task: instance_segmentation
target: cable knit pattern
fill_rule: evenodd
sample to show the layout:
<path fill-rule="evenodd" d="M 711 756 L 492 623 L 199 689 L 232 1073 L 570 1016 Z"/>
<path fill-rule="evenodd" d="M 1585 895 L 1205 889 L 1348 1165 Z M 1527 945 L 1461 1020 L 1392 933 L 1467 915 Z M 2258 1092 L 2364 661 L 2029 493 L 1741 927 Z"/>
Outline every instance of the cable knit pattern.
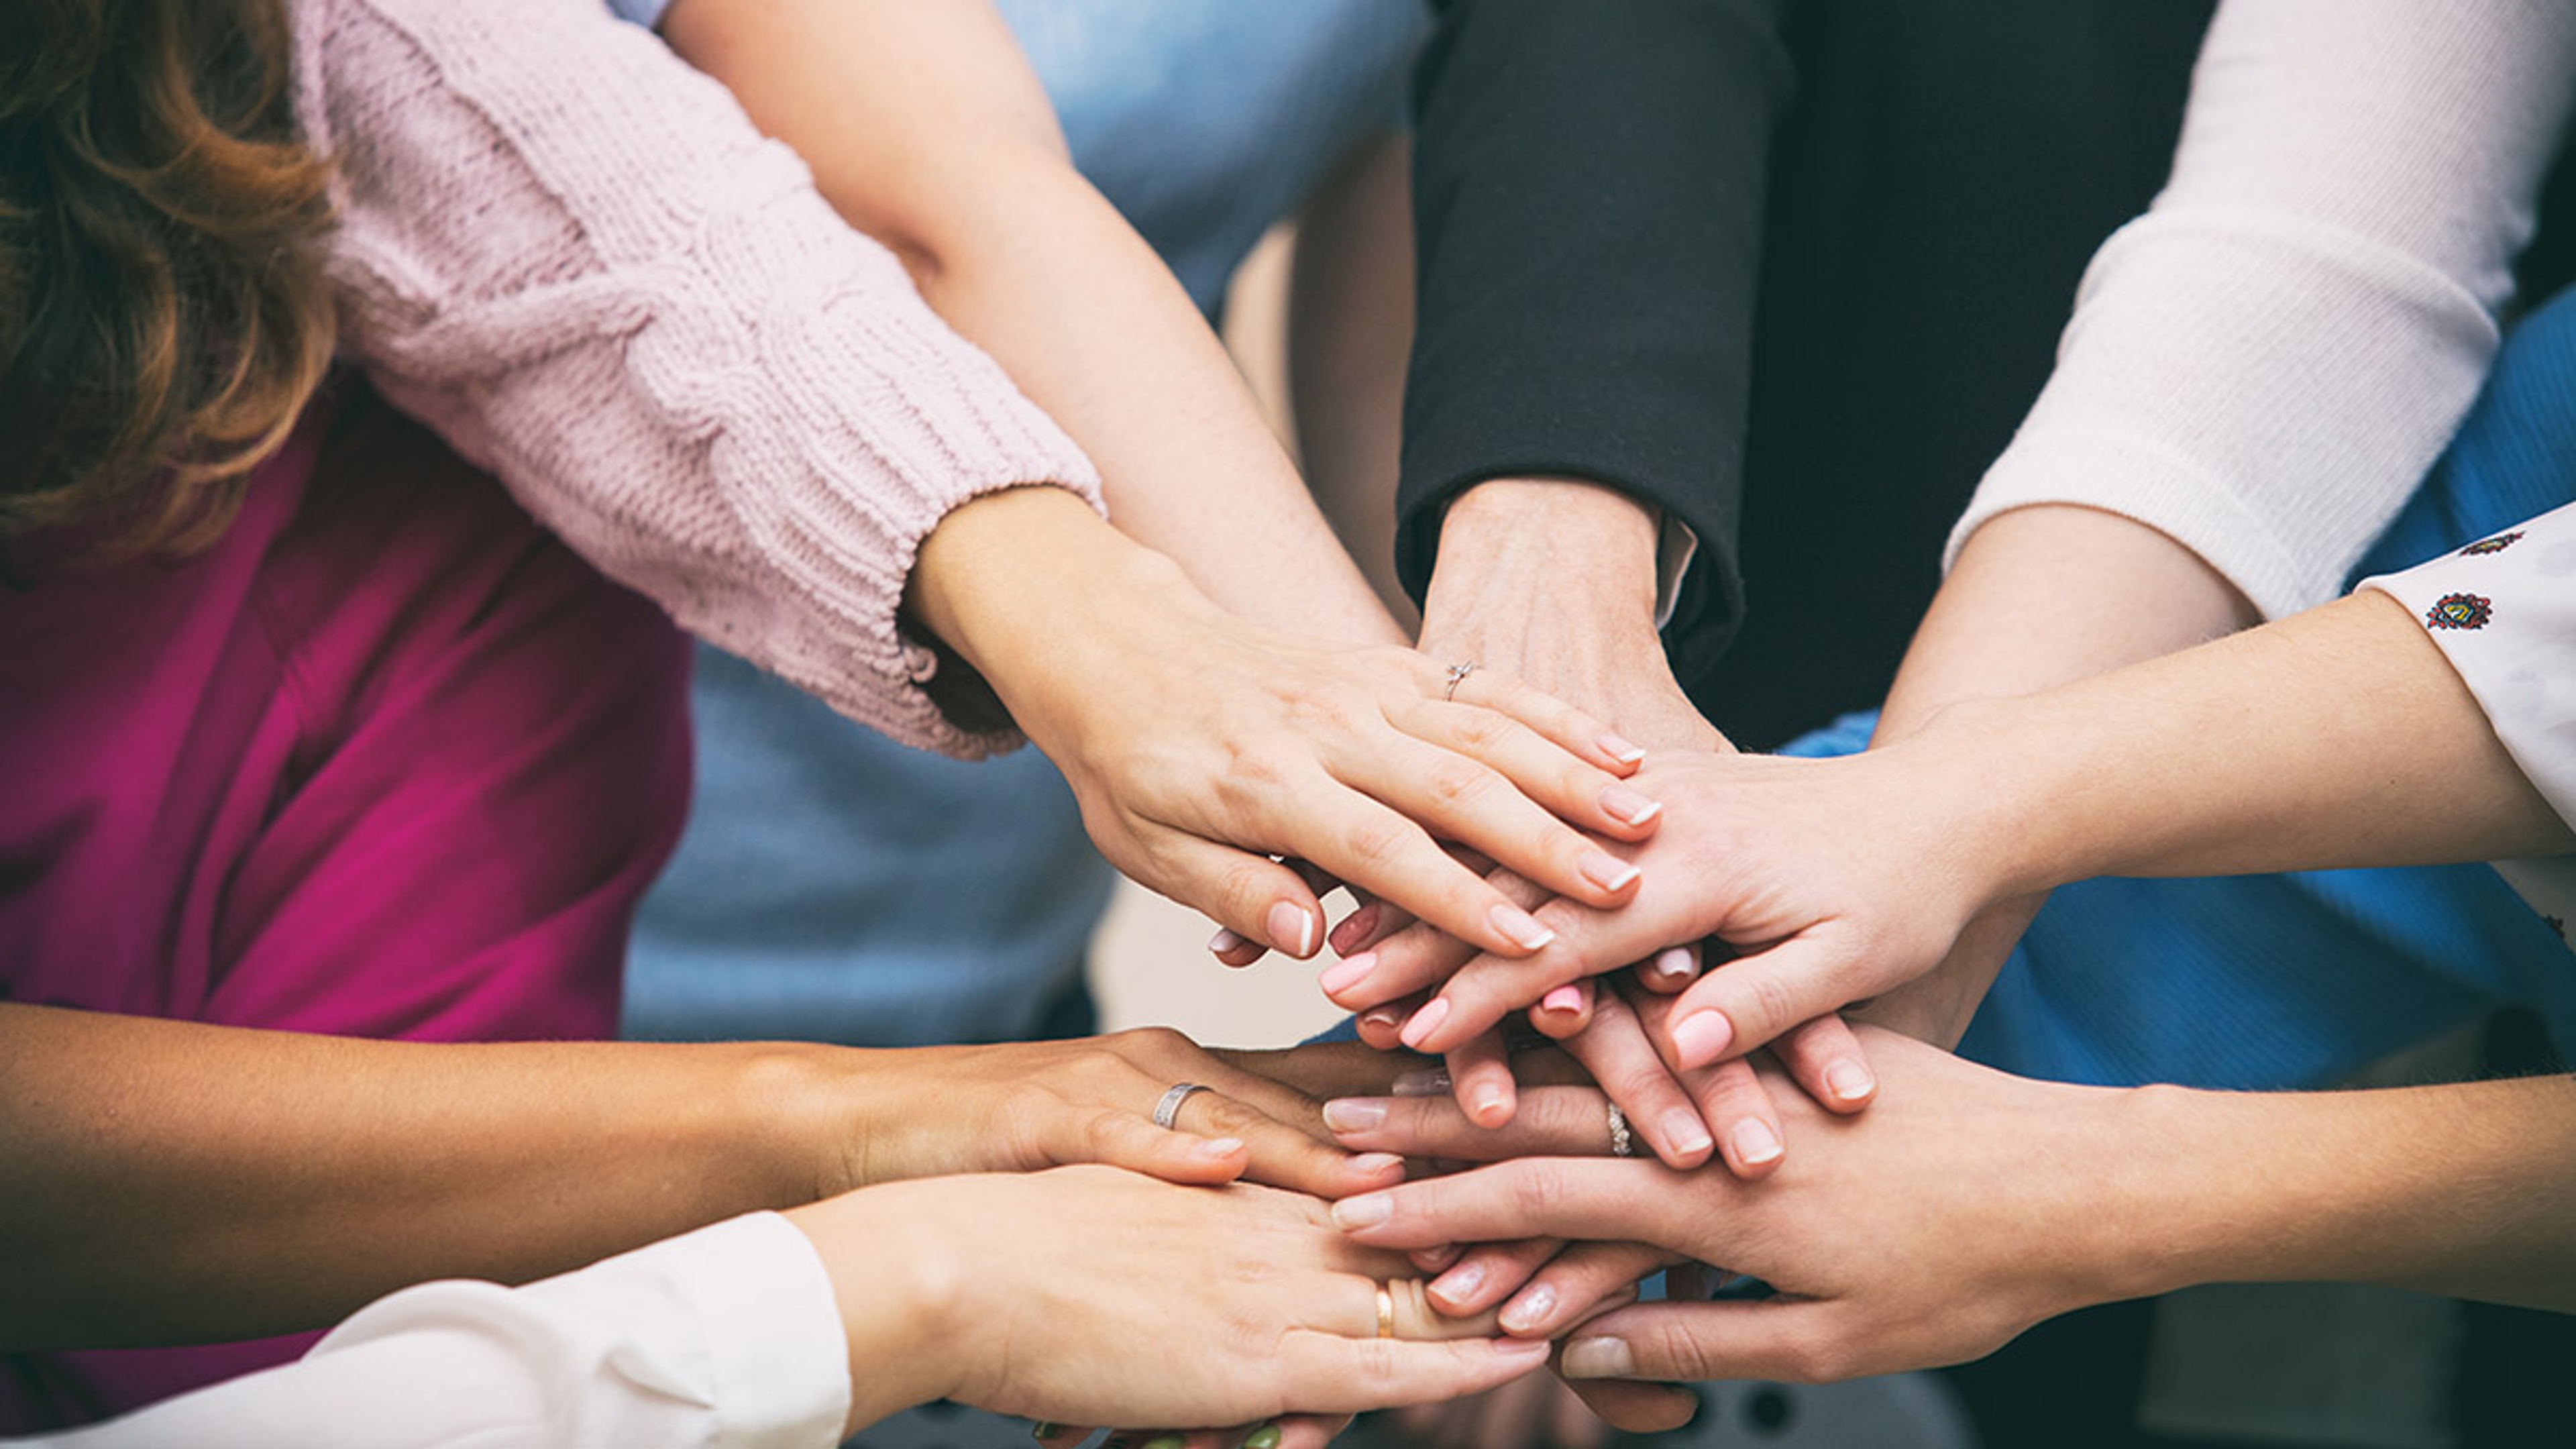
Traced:
<path fill-rule="evenodd" d="M 2538 190 L 2566 117 L 2576 70 L 2576 5 L 2547 0 L 2226 0 L 2204 45 L 2173 179 L 2148 213 L 2112 237 L 2088 269 L 2052 381 L 1951 536 L 1950 556 L 1983 521 L 2014 506 L 2074 502 L 2129 516 L 2172 534 L 2235 583 L 2268 618 L 2327 601 L 2421 480 L 2470 406 L 2499 341 L 2496 317 L 2512 294 L 2511 263 L 2531 234 Z"/>
<path fill-rule="evenodd" d="M 931 313 L 892 254 L 842 223 L 791 150 L 761 138 L 729 93 L 593 0 L 295 0 L 300 116 L 310 139 L 335 158 L 344 344 L 389 398 L 502 479 L 530 510 L 604 572 L 661 602 L 685 628 L 781 674 L 860 722 L 907 743 L 971 757 L 1017 743 L 953 727 L 918 687 L 932 672 L 930 651 L 898 633 L 897 610 L 919 543 L 951 508 L 989 491 L 1031 483 L 1067 485 L 1101 508 L 1097 477 L 1084 455 L 994 364 Z"/>

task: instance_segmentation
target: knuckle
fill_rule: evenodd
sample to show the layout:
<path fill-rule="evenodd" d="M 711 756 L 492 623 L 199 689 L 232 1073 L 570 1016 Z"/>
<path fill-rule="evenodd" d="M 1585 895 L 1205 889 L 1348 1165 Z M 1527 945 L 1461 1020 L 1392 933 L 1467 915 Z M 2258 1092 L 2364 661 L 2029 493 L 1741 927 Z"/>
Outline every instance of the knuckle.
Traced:
<path fill-rule="evenodd" d="M 1513 1175 L 1510 1185 L 1510 1198 L 1516 1213 L 1525 1221 L 1536 1224 L 1552 1221 L 1564 1203 L 1566 1196 L 1565 1186 L 1560 1176 L 1549 1167 L 1541 1164 L 1528 1164 Z"/>
<path fill-rule="evenodd" d="M 1468 811 L 1490 798 L 1501 781 L 1501 777 L 1491 770 L 1461 757 L 1452 756 L 1436 765 L 1423 783 L 1435 808 L 1453 814 Z"/>
<path fill-rule="evenodd" d="M 1371 813 L 1351 824 L 1344 833 L 1345 846 L 1355 859 L 1374 867 L 1383 867 L 1400 858 L 1405 852 L 1412 838 L 1412 828 L 1399 817 L 1388 814 Z"/>

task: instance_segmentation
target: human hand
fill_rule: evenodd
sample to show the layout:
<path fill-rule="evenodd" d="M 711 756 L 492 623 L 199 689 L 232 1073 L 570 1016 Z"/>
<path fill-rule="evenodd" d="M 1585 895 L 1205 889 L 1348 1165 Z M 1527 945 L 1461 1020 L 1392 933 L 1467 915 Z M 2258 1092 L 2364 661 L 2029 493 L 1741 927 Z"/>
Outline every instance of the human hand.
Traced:
<path fill-rule="evenodd" d="M 1475 1126 L 1443 1098 L 1400 1102 L 1372 1139 L 1411 1156 L 1503 1162 L 1336 1203 L 1333 1217 L 1363 1243 L 1407 1250 L 1534 1237 L 1639 1244 L 1766 1281 L 1782 1296 L 1762 1302 L 1672 1303 L 1621 1308 L 1588 1324 L 1567 1344 L 1562 1371 L 1579 1379 L 1773 1378 L 1809 1382 L 1958 1361 L 1987 1353 L 2039 1319 L 2144 1288 L 2135 1222 L 2097 1207 L 2154 1167 L 2139 1154 L 2138 1094 L 2015 1079 L 1871 1027 L 1858 1033 L 1886 1081 L 1885 1101 L 1859 1117 L 1830 1116 L 1796 1093 L 1776 1093 L 1802 1146 L 1769 1181 L 1748 1185 L 1724 1173 L 1677 1173 L 1654 1162 L 1606 1160 L 1600 1095 L 1563 1087 L 1533 1092 L 1512 1124 L 1500 1132 Z M 1625 1279 L 1566 1255 L 1537 1276 L 1574 1313 Z M 1643 1427 L 1633 1395 L 1621 1407 L 1624 1427 Z"/>
<path fill-rule="evenodd" d="M 830 1269 L 848 1330 L 855 1391 L 852 1430 L 903 1405 L 942 1397 L 1057 1424 L 1254 1425 L 1291 1413 L 1341 1414 L 1452 1397 L 1518 1378 L 1545 1362 L 1546 1346 L 1489 1339 L 1490 1327 L 1433 1315 L 1401 1256 L 1351 1243 L 1312 1198 L 1245 1185 L 1214 1189 L 1176 1187 L 1103 1167 L 1079 1167 L 1034 1174 L 940 1178 L 871 1188 L 790 1212 Z M 1393 1336 L 1380 1338 L 1379 1286 L 1387 1286 Z"/>
<path fill-rule="evenodd" d="M 827 1192 L 891 1181 L 958 1173 L 1032 1171 L 1063 1165 L 1103 1163 L 1181 1183 L 1216 1184 L 1240 1178 L 1329 1198 L 1402 1180 L 1401 1161 L 1386 1154 L 1350 1154 L 1332 1143 L 1317 1097 L 1266 1073 L 1303 1073 L 1319 1087 L 1337 1091 L 1388 1081 L 1401 1064 L 1362 1047 L 1304 1048 L 1292 1052 L 1221 1055 L 1204 1050 L 1176 1031 L 1148 1028 L 1077 1040 L 874 1051 L 815 1048 L 788 1113 L 819 1158 L 815 1176 Z M 1208 1086 L 1182 1100 L 1168 1130 L 1151 1120 L 1164 1095 L 1179 1082 Z M 1359 1072 L 1353 1054 L 1374 1059 L 1375 1072 Z"/>
<path fill-rule="evenodd" d="M 1634 890 L 1634 872 L 1585 834 L 1635 842 L 1656 825 L 1619 781 L 1643 754 L 1595 719 L 1488 668 L 1453 682 L 1439 665 L 1407 649 L 1336 647 L 1249 625 L 1216 608 L 1168 561 L 1126 542 L 1061 489 L 1018 489 L 958 508 L 929 539 L 914 577 L 915 610 L 989 679 L 1021 727 L 1068 775 L 1093 838 L 1112 862 L 1142 883 L 1202 909 L 1238 935 L 1302 957 L 1321 946 L 1324 919 L 1312 885 L 1272 855 L 1296 858 L 1499 954 L 1524 953 L 1544 940 L 1527 913 L 1444 853 L 1439 841 L 1456 840 L 1574 899 L 1609 907 Z"/>
<path fill-rule="evenodd" d="M 1673 999 L 1666 1036 L 1675 1064 L 1686 1069 L 1744 1054 L 1799 1025 L 1917 977 L 1947 956 L 1969 919 L 2014 889 L 1996 876 L 1997 840 L 2011 822 L 1981 799 L 1974 776 L 1909 742 L 1840 761 L 1684 754 L 1657 756 L 1639 778 L 1673 801 L 1683 821 L 1630 854 L 1650 867 L 1636 897 L 1614 915 L 1555 900 L 1535 913 L 1558 935 L 1550 946 L 1516 961 L 1481 954 L 1440 983 L 1426 978 L 1426 961 L 1380 954 L 1365 982 L 1365 997 L 1382 1001 L 1437 985 L 1437 991 L 1407 1024 L 1403 1038 L 1418 1050 L 1444 1051 L 1560 986 L 1620 966 L 1664 943 L 1713 937 L 1733 945 L 1734 957 L 1708 970 Z"/>

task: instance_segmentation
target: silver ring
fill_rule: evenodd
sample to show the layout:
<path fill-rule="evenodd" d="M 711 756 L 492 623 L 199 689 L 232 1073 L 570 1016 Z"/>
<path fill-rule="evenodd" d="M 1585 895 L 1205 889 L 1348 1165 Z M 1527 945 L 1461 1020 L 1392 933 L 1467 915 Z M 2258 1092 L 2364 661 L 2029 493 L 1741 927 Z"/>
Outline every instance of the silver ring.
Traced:
<path fill-rule="evenodd" d="M 1616 1157 L 1630 1157 L 1634 1155 L 1634 1145 L 1631 1131 L 1627 1118 L 1619 1105 L 1613 1102 L 1608 1105 L 1607 1114 L 1611 1154 Z"/>
<path fill-rule="evenodd" d="M 1184 1082 L 1175 1084 L 1165 1092 L 1152 1113 L 1152 1119 L 1156 1126 L 1168 1130 L 1175 1130 L 1175 1119 L 1184 1101 L 1193 1093 L 1214 1090 L 1202 1084 Z"/>
<path fill-rule="evenodd" d="M 1477 661 L 1469 660 L 1451 664 L 1447 667 L 1444 700 L 1454 702 L 1456 690 L 1480 665 Z"/>

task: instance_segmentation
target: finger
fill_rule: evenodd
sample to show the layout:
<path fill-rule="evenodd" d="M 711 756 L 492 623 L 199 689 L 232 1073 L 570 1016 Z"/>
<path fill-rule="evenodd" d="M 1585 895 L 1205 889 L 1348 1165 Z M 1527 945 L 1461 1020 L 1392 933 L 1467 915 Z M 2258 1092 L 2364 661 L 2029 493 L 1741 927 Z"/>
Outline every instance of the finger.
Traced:
<path fill-rule="evenodd" d="M 1127 1124 L 1170 1138 L 1195 1133 L 1233 1144 L 1239 1153 L 1238 1174 L 1251 1181 L 1331 1199 L 1401 1181 L 1402 1159 L 1382 1153 L 1353 1156 L 1218 1090 L 1193 1093 L 1181 1103 L 1172 1131 L 1156 1128 L 1150 1120 L 1120 1113 L 1109 1118 L 1107 1128 Z"/>
<path fill-rule="evenodd" d="M 1738 1058 L 1680 1074 L 1683 1084 L 1690 1091 L 1702 1119 L 1712 1127 L 1727 1166 L 1739 1178 L 1752 1181 L 1776 1171 L 1785 1156 L 1785 1137 L 1777 1109 L 1767 1088 L 1746 1059 Z"/>
<path fill-rule="evenodd" d="M 1518 1337 L 1552 1339 L 1560 1336 L 1570 1327 L 1613 1306 L 1621 1294 L 1634 1298 L 1640 1280 L 1682 1259 L 1664 1248 L 1636 1242 L 1577 1243 L 1535 1269 L 1530 1280 L 1511 1295 L 1497 1316 L 1502 1328 Z"/>
<path fill-rule="evenodd" d="M 1406 1055 L 1392 1055 L 1355 1042 L 1327 1042 L 1275 1049 L 1197 1048 L 1240 1077 L 1212 1083 L 1284 1120 L 1301 1113 L 1321 1124 L 1315 1115 L 1323 1100 L 1336 1096 L 1386 1092 L 1402 1073 L 1427 1065 L 1428 1059 Z M 1263 1092 L 1265 1088 L 1295 1105 L 1284 1113 L 1279 1102 Z"/>
<path fill-rule="evenodd" d="M 1504 671 L 1478 669 L 1443 692 L 1450 703 L 1481 707 L 1509 717 L 1553 743 L 1622 778 L 1634 773 L 1647 756 L 1644 748 L 1623 737 L 1607 723 Z"/>
<path fill-rule="evenodd" d="M 1877 1089 L 1877 1077 L 1856 1037 L 1839 1014 L 1829 1014 L 1797 1027 L 1773 1043 L 1772 1052 L 1810 1097 L 1833 1112 L 1848 1114 L 1863 1110 L 1870 1104 Z"/>
<path fill-rule="evenodd" d="M 1518 1095 L 1504 1038 L 1498 1030 L 1470 1040 L 1446 1055 L 1445 1065 L 1453 1084 L 1453 1097 L 1472 1122 L 1485 1129 L 1499 1128 L 1510 1121 L 1516 1109 Z"/>
<path fill-rule="evenodd" d="M 1664 948 L 1639 966 L 1634 975 L 1649 989 L 1662 994 L 1678 993 L 1702 974 L 1702 948 L 1699 942 Z"/>
<path fill-rule="evenodd" d="M 1607 1156 L 1610 1146 L 1606 1097 L 1590 1088 L 1556 1087 L 1524 1091 L 1512 1120 L 1500 1128 L 1486 1128 L 1467 1116 L 1452 1097 L 1339 1098 L 1324 1105 L 1324 1120 L 1342 1146 L 1355 1150 L 1392 1153 L 1403 1157 L 1488 1162 L 1520 1157 Z"/>
<path fill-rule="evenodd" d="M 1425 1060 L 1403 1048 L 1400 1035 L 1403 1022 L 1425 997 L 1415 997 L 1371 1008 L 1358 1015 L 1356 1029 L 1362 1042 L 1383 1053 L 1403 1053 L 1397 1060 L 1416 1063 Z M 1444 1070 L 1412 1066 L 1398 1078 L 1434 1070 L 1441 1078 L 1440 1090 L 1446 1091 L 1446 1075 Z"/>
<path fill-rule="evenodd" d="M 1682 1382 L 1741 1378 L 1810 1383 L 1850 1377 L 1861 1367 L 1837 1333 L 1835 1304 L 1783 1297 L 1749 1302 L 1639 1304 L 1591 1322 L 1568 1341 L 1558 1367 L 1567 1379 L 1626 1378 Z"/>
<path fill-rule="evenodd" d="M 1890 983 L 1871 981 L 1850 942 L 1829 923 L 1810 932 L 1722 963 L 1674 999 L 1669 1029 L 1678 1062 L 1685 1066 L 1697 1066 L 1753 1051 L 1807 1021 L 1836 1011 Z"/>
<path fill-rule="evenodd" d="M 1521 1377 L 1547 1363 L 1549 1345 L 1506 1339 L 1470 1339 L 1425 1342 L 1400 1339 L 1353 1338 L 1311 1330 L 1293 1330 L 1282 1338 L 1277 1352 L 1287 1400 L 1321 1413 L 1356 1413 L 1378 1408 L 1432 1402 L 1482 1392 Z"/>
<path fill-rule="evenodd" d="M 1679 1184 L 1667 1168 L 1647 1160 L 1521 1158 L 1442 1177 L 1425 1179 L 1342 1200 L 1331 1206 L 1332 1220 L 1356 1241 L 1375 1247 L 1396 1249 L 1550 1236 L 1572 1239 L 1660 1241 L 1675 1236 L 1661 1219 Z"/>
<path fill-rule="evenodd" d="M 1677 1386 L 1610 1379 L 1567 1380 L 1567 1385 L 1588 1408 L 1614 1428 L 1631 1435 L 1661 1434 L 1687 1426 L 1695 1417 L 1701 1404 L 1696 1394 Z"/>
<path fill-rule="evenodd" d="M 1372 799 L 1363 780 L 1283 793 L 1283 798 L 1301 801 L 1300 817 L 1268 821 L 1271 832 L 1289 839 L 1300 852 L 1345 879 L 1406 909 L 1422 921 L 1500 957 L 1518 957 L 1552 939 L 1529 913 L 1446 853 L 1414 817 L 1435 818 L 1428 801 L 1446 787 L 1474 791 L 1451 780 L 1444 764 L 1442 781 L 1424 786 L 1403 782 L 1386 773 L 1390 763 L 1378 760 L 1367 768 L 1378 772 L 1386 795 Z M 1474 763 L 1442 754 L 1443 761 L 1492 777 L 1506 793 L 1510 785 Z M 1547 820 L 1546 829 L 1583 839 L 1524 800 L 1519 807 Z"/>
<path fill-rule="evenodd" d="M 1476 946 L 1429 924 L 1416 921 L 1391 933 L 1371 947 L 1345 957 L 1362 964 L 1326 983 L 1326 994 L 1345 1009 L 1358 1010 L 1435 988 L 1480 952 Z M 1524 910 L 1534 909 L 1551 899 L 1551 892 L 1508 871 L 1487 872 L 1486 881 Z"/>
<path fill-rule="evenodd" d="M 1103 1110 L 1082 1118 L 1078 1136 L 1060 1142 L 1050 1155 L 1057 1165 L 1103 1163 L 1181 1184 L 1210 1185 L 1232 1181 L 1245 1175 L 1253 1155 L 1241 1135 L 1207 1134 L 1161 1128 L 1147 1118 L 1125 1111 Z M 1337 1160 L 1344 1154 L 1325 1148 Z"/>
<path fill-rule="evenodd" d="M 1243 1449 L 1323 1449 L 1349 1427 L 1352 1419 L 1347 1415 L 1328 1416 L 1296 1414 L 1282 1416 L 1255 1430 L 1243 1442 Z M 1263 1429 L 1276 1431 L 1266 1437 Z"/>
<path fill-rule="evenodd" d="M 1596 906 L 1614 906 L 1632 895 L 1641 876 L 1637 866 L 1604 848 L 1576 827 L 1604 814 L 1596 809 L 1570 822 L 1527 794 L 1510 776 L 1472 757 L 1398 734 L 1381 738 L 1365 754 L 1340 757 L 1333 764 L 1334 775 L 1419 823 L 1439 839 L 1466 843 L 1502 865 L 1554 891 Z M 1475 935 L 1442 921 L 1453 933 L 1480 940 L 1499 932 L 1501 949 L 1533 950 L 1544 943 L 1544 931 L 1523 914 Z M 1416 914 L 1438 921 L 1431 912 L 1418 910 Z"/>
<path fill-rule="evenodd" d="M 1658 1158 L 1677 1168 L 1694 1168 L 1707 1161 L 1715 1140 L 1688 1093 L 1670 1068 L 1621 990 L 1600 993 L 1591 1027 L 1564 1043 L 1564 1048 L 1620 1107 L 1631 1128 Z"/>
<path fill-rule="evenodd" d="M 1367 949 L 1410 922 L 1410 917 L 1384 902 L 1366 899 L 1327 932 L 1327 942 L 1339 956 L 1350 956 Z"/>
<path fill-rule="evenodd" d="M 1435 1309 L 1450 1316 L 1464 1316 L 1486 1312 L 1505 1302 L 1565 1246 L 1561 1239 L 1535 1238 L 1506 1243 L 1476 1245 L 1429 1285 L 1426 1291 Z M 1519 1336 L 1531 1336 L 1504 1325 Z"/>
<path fill-rule="evenodd" d="M 1500 775 L 1524 798 L 1571 826 L 1615 839 L 1637 842 L 1652 834 L 1662 814 L 1654 801 L 1615 774 L 1568 752 L 1507 715 L 1466 705 L 1426 701 L 1389 711 L 1390 722 L 1405 733 L 1448 752 L 1480 762 Z"/>
<path fill-rule="evenodd" d="M 1323 913 L 1315 894 L 1296 871 L 1268 857 L 1168 827 L 1154 826 L 1140 833 L 1145 861 L 1114 859 L 1113 864 L 1153 890 L 1205 914 L 1244 944 L 1237 951 L 1219 951 L 1220 958 L 1247 964 L 1261 953 L 1242 954 L 1255 945 L 1301 958 L 1311 956 L 1321 940 Z M 1210 942 L 1212 951 L 1224 944 L 1222 936 Z"/>
<path fill-rule="evenodd" d="M 1574 1037 L 1586 1028 L 1593 1018 L 1595 996 L 1594 983 L 1588 979 L 1560 986 L 1547 993 L 1528 1015 L 1532 1024 L 1542 1035 L 1561 1041 Z"/>

